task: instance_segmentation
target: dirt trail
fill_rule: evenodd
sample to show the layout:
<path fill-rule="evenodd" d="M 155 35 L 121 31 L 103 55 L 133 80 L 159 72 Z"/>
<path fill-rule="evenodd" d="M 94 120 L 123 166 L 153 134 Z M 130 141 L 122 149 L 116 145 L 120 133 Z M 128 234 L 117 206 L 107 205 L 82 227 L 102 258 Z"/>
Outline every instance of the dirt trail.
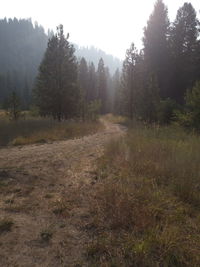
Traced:
<path fill-rule="evenodd" d="M 124 132 L 123 127 L 111 123 L 107 121 L 103 121 L 106 129 L 93 135 L 84 137 L 80 139 L 56 142 L 51 144 L 35 145 L 20 147 L 0 149 L 0 219 L 5 218 L 12 219 L 14 223 L 11 232 L 0 232 L 0 266 L 6 267 L 9 266 L 22 266 L 26 267 L 33 266 L 78 266 L 89 266 L 86 261 L 84 255 L 87 244 L 91 238 L 88 233 L 90 225 L 91 215 L 88 209 L 88 193 L 93 189 L 93 185 L 97 182 L 95 173 L 96 161 L 103 153 L 104 146 L 109 140 L 120 137 Z"/>

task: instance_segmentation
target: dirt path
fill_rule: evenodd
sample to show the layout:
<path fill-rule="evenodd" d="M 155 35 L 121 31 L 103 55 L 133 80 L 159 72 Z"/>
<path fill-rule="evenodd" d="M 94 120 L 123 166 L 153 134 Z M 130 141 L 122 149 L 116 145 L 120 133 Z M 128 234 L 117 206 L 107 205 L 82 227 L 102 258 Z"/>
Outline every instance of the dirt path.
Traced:
<path fill-rule="evenodd" d="M 124 130 L 121 126 L 104 121 L 105 129 L 99 133 L 79 139 L 57 142 L 51 144 L 37 145 L 3 149 L 0 150 L 0 219 L 6 218 L 13 221 L 13 225 L 11 231 L 7 232 L 6 231 L 0 232 L 0 266 L 6 267 L 9 266 L 22 266 L 26 267 L 33 266 L 89 266 L 86 261 L 84 256 L 85 250 L 90 239 L 88 232 L 90 224 L 91 215 L 88 210 L 88 194 L 96 182 L 96 178 L 95 169 L 96 161 L 103 153 L 104 146 L 110 139 L 117 138 L 123 134 Z"/>

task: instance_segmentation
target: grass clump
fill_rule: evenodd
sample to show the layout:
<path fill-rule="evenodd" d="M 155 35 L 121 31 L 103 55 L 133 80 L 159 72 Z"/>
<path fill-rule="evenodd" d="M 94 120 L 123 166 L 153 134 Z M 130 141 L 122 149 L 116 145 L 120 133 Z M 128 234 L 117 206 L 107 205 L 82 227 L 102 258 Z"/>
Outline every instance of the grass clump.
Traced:
<path fill-rule="evenodd" d="M 14 223 L 11 219 L 3 218 L 5 219 L 0 220 L 0 234 L 4 232 L 8 232 L 12 230 L 11 229 Z"/>
<path fill-rule="evenodd" d="M 119 115 L 108 114 L 104 116 L 106 120 L 112 123 L 123 124 L 127 121 L 127 118 Z"/>
<path fill-rule="evenodd" d="M 172 127 L 156 127 L 136 126 L 129 130 L 125 137 L 111 143 L 107 146 L 105 154 L 99 161 L 99 177 L 103 178 L 94 193 L 94 200 L 91 204 L 91 211 L 94 215 L 94 223 L 96 228 L 94 241 L 89 245 L 87 257 L 94 264 L 101 265 L 103 261 L 106 266 L 139 266 L 143 267 L 166 266 L 200 266 L 200 211 L 199 207 L 200 201 L 199 189 L 200 185 L 200 169 L 199 160 L 200 140 L 198 136 L 185 134 L 181 129 Z"/>
<path fill-rule="evenodd" d="M 0 118 L 0 146 L 15 145 L 24 145 L 38 143 L 43 143 L 50 142 L 58 140 L 63 140 L 73 138 L 77 138 L 81 137 L 85 135 L 96 133 L 97 131 L 101 129 L 102 125 L 100 122 L 89 122 L 71 121 L 57 122 L 53 120 L 49 119 L 39 118 L 41 117 L 35 118 L 28 118 L 24 120 L 20 120 L 15 122 Z"/>
<path fill-rule="evenodd" d="M 52 231 L 49 229 L 43 229 L 45 230 L 41 231 L 40 236 L 42 241 L 47 242 L 48 242 L 52 239 L 53 235 Z"/>
<path fill-rule="evenodd" d="M 65 197 L 61 197 L 63 198 L 56 199 L 53 203 L 53 208 L 52 210 L 55 215 L 59 215 L 65 217 L 69 215 L 69 211 L 71 210 L 72 206 L 72 201 Z"/>

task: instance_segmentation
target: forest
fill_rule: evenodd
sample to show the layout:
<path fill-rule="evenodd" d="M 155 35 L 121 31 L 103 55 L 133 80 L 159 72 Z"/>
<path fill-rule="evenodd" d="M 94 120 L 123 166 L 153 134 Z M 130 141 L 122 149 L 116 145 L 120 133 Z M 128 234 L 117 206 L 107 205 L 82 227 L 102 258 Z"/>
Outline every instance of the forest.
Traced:
<path fill-rule="evenodd" d="M 177 11 L 177 15 L 174 23 L 169 21 L 167 8 L 162 1 L 157 1 L 155 5 L 154 10 L 150 17 L 144 30 L 143 43 L 144 47 L 139 52 L 133 43 L 127 51 L 122 72 L 122 86 L 118 85 L 116 101 L 116 109 L 119 113 L 128 115 L 131 118 L 135 117 L 150 122 L 168 123 L 172 120 L 176 118 L 185 126 L 198 127 L 198 112 L 197 108 L 199 85 L 200 56 L 199 23 L 196 12 L 190 3 L 186 3 Z"/>
<path fill-rule="evenodd" d="M 0 37 L 1 41 L 0 46 L 0 60 L 1 64 L 0 69 L 0 106 L 4 106 L 6 99 L 14 92 L 16 92 L 21 101 L 21 109 L 29 109 L 33 103 L 32 94 L 32 90 L 34 86 L 39 66 L 41 62 L 47 47 L 48 39 L 53 35 L 53 31 L 50 30 L 46 33 L 43 27 L 37 23 L 33 24 L 31 19 L 5 19 L 0 19 Z M 109 66 L 112 75 L 117 67 L 122 68 L 122 62 L 118 59 L 94 47 L 80 47 L 74 43 L 76 58 L 77 56 L 77 65 L 83 56 L 89 63 L 93 62 L 96 69 L 100 58 L 104 59 L 105 64 Z"/>
<path fill-rule="evenodd" d="M 0 266 L 47 266 L 152 267 L 200 267 L 200 261 L 200 154 L 200 23 L 197 12 L 191 3 L 185 2 L 177 11 L 175 21 L 170 21 L 167 7 L 163 0 L 156 0 L 143 32 L 142 47 L 136 48 L 134 41 L 127 48 L 123 61 L 94 47 L 82 47 L 69 41 L 71 37 L 63 24 L 57 25 L 55 32 L 50 30 L 46 33 L 43 27 L 32 23 L 31 19 L 0 19 L 0 26 L 0 212 Z"/>
<path fill-rule="evenodd" d="M 178 11 L 174 22 L 169 21 L 167 8 L 161 0 L 155 3 L 154 10 L 150 17 L 144 30 L 143 43 L 143 48 L 139 50 L 135 47 L 134 43 L 127 49 L 123 66 L 120 61 L 94 48 L 80 48 L 76 45 L 72 48 L 70 44 L 66 47 L 60 47 L 58 53 L 72 53 L 74 57 L 71 67 L 74 71 L 74 77 L 73 81 L 76 85 L 73 90 L 76 104 L 83 101 L 87 105 L 95 100 L 101 100 L 101 113 L 111 112 L 149 122 L 169 123 L 174 120 L 187 127 L 198 128 L 198 96 L 200 73 L 200 58 L 199 23 L 195 9 L 190 3 L 185 3 Z M 58 46 L 66 38 L 63 33 L 55 33 L 49 30 L 47 35 L 42 27 L 37 24 L 33 25 L 31 20 L 4 19 L 0 21 L 0 34 L 1 38 L 0 57 L 1 61 L 0 98 L 1 105 L 5 106 L 8 98 L 15 91 L 20 99 L 22 108 L 27 109 L 36 104 L 33 94 L 37 78 L 39 65 L 49 64 L 44 60 L 50 48 L 48 47 L 44 57 L 47 41 L 49 46 L 57 38 Z M 67 82 L 68 76 L 63 73 L 59 73 Z M 59 66 L 66 64 L 63 59 Z M 55 92 L 62 89 L 54 88 Z M 71 103 L 71 107 L 75 104 Z"/>

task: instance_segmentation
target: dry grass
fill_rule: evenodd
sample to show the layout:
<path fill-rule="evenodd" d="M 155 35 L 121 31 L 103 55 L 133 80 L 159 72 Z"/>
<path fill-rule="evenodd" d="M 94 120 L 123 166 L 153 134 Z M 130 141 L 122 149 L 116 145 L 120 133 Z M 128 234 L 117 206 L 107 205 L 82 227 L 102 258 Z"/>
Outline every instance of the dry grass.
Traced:
<path fill-rule="evenodd" d="M 127 120 L 125 117 L 121 116 L 117 115 L 119 116 L 111 114 L 108 114 L 104 116 L 105 120 L 109 121 L 109 122 L 113 123 L 117 124 L 115 123 L 120 124 L 124 124 Z"/>
<path fill-rule="evenodd" d="M 0 109 L 0 119 L 2 119 L 6 117 L 6 112 L 5 111 Z"/>
<path fill-rule="evenodd" d="M 131 129 L 125 138 L 113 142 L 108 145 L 105 154 L 101 159 L 99 165 L 99 176 L 101 182 L 94 194 L 94 200 L 91 204 L 91 211 L 94 215 L 94 224 L 96 228 L 94 241 L 88 246 L 87 255 L 92 264 L 99 266 L 147 266 L 151 267 L 158 266 L 200 266 L 200 212 L 199 208 L 200 200 L 199 190 L 200 186 L 200 158 L 199 154 L 200 146 L 199 137 L 185 134 L 181 129 L 171 128 L 147 127 L 139 126 Z"/>
<path fill-rule="evenodd" d="M 58 140 L 63 140 L 73 138 L 77 138 L 81 137 L 85 135 L 92 134 L 96 132 L 102 128 L 102 124 L 98 122 L 81 122 L 77 121 L 71 122 L 70 121 L 66 122 L 62 122 L 60 123 L 49 119 L 35 118 L 28 118 L 28 119 L 15 122 L 11 122 L 4 119 L 0 119 L 0 146 L 13 145 L 24 145 L 38 143 L 43 143 L 50 142 Z"/>
<path fill-rule="evenodd" d="M 1 241 L 0 244 L 1 249 L 0 256 L 0 261 L 2 266 L 33 266 L 92 266 L 85 258 L 85 249 L 90 240 L 90 232 L 93 228 L 92 219 L 93 215 L 89 211 L 89 201 L 88 197 L 98 183 L 96 179 L 96 160 L 103 154 L 103 145 L 111 139 L 116 138 L 123 133 L 120 127 L 107 123 L 102 117 L 102 123 L 106 125 L 105 129 L 97 134 L 67 142 L 56 142 L 52 144 L 28 146 L 19 148 L 8 148 L 1 149 L 0 170 L 0 196 L 1 218 L 13 218 L 14 224 L 11 232 L 0 234 Z"/>
<path fill-rule="evenodd" d="M 3 218 L 5 219 L 0 220 L 0 234 L 4 232 L 8 232 L 12 230 L 11 229 L 14 223 L 13 220 L 7 218 Z"/>

